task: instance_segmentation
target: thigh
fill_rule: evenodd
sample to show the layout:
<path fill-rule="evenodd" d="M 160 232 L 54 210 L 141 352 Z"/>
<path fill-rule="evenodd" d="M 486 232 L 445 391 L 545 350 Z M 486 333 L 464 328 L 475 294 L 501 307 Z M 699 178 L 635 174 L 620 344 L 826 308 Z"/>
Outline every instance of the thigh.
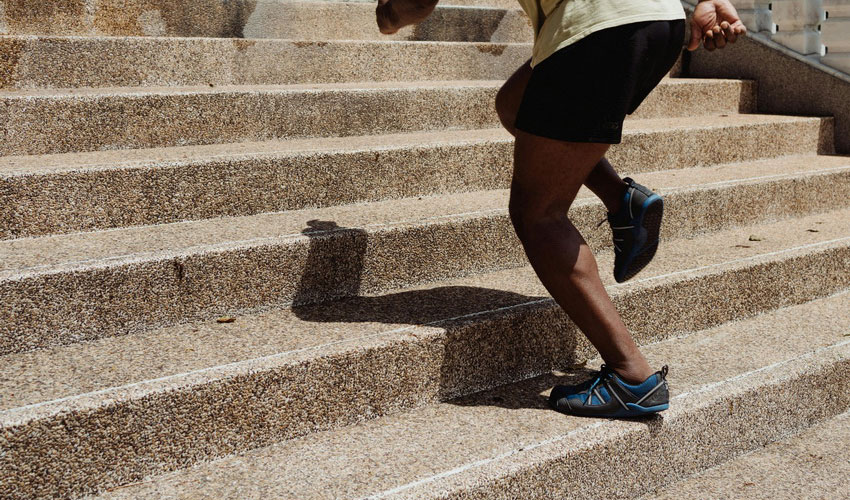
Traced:
<path fill-rule="evenodd" d="M 516 116 L 518 110 L 524 93 L 532 73 L 529 59 L 511 75 L 499 90 L 496 99 L 496 105 L 500 116 L 510 117 L 508 121 L 512 122 L 504 125 L 513 127 L 513 120 Z"/>
<path fill-rule="evenodd" d="M 566 212 L 589 174 L 604 155 L 610 145 L 603 143 L 567 142 L 519 132 L 515 144 L 514 171 L 511 190 L 512 203 L 521 205 L 528 216 L 536 217 Z"/>

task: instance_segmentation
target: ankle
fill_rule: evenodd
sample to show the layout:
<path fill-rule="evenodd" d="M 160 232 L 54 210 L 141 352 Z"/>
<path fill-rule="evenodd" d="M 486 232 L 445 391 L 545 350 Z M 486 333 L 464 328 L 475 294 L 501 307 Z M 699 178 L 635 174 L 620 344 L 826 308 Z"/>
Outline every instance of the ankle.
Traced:
<path fill-rule="evenodd" d="M 622 380 L 627 383 L 636 385 L 642 383 L 657 371 L 651 368 L 645 360 L 643 362 L 631 363 L 621 363 L 617 365 L 609 365 Z"/>
<path fill-rule="evenodd" d="M 619 212 L 623 205 L 624 201 L 624 196 L 628 187 L 628 186 L 625 182 L 621 181 L 616 188 L 612 189 L 606 199 L 602 200 L 609 214 L 615 214 Z"/>

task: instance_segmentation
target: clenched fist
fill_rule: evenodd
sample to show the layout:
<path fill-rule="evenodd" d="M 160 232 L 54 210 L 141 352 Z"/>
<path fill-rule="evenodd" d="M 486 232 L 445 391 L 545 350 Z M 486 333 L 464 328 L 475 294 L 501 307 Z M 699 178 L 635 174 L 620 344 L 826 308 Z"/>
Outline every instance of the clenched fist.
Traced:
<path fill-rule="evenodd" d="M 408 25 L 418 23 L 422 21 L 432 13 L 439 0 L 378 0 L 378 5 L 376 9 L 376 19 L 378 27 L 381 33 L 386 34 L 394 34 L 400 29 Z"/>
<path fill-rule="evenodd" d="M 691 39 L 687 49 L 692 51 L 698 48 L 701 41 L 706 49 L 710 51 L 716 48 L 724 48 L 727 43 L 734 43 L 739 36 L 744 36 L 747 30 L 741 21 L 734 6 L 727 0 L 701 0 L 696 7 L 691 22 Z"/>

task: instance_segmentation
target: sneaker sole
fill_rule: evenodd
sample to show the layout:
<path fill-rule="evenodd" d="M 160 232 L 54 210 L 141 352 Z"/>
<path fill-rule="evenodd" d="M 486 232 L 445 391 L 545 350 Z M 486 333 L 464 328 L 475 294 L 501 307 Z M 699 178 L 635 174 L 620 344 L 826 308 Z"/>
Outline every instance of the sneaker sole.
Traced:
<path fill-rule="evenodd" d="M 633 403 L 625 403 L 629 410 L 626 410 L 621 408 L 617 411 L 612 413 L 586 414 L 575 413 L 559 408 L 555 402 L 549 401 L 549 407 L 553 410 L 566 415 L 590 418 L 629 418 L 646 416 L 661 412 L 669 409 L 669 403 L 660 404 L 655 406 L 647 407 L 640 406 Z"/>
<path fill-rule="evenodd" d="M 639 224 L 647 233 L 646 244 L 641 252 L 633 257 L 625 266 L 626 271 L 622 279 L 617 279 L 618 282 L 624 282 L 632 278 L 648 265 L 652 260 L 656 254 L 660 236 L 660 229 L 663 216 L 663 199 L 656 195 L 646 200 L 649 204 L 641 218 Z"/>

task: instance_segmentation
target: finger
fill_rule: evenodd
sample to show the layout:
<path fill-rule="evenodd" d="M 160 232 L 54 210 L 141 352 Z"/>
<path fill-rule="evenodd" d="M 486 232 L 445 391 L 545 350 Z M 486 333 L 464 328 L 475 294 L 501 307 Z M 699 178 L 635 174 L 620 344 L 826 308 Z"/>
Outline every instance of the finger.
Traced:
<path fill-rule="evenodd" d="M 720 32 L 715 35 L 714 38 L 715 43 L 716 47 L 721 49 L 725 47 L 727 43 L 724 32 L 721 29 Z"/>
<path fill-rule="evenodd" d="M 723 32 L 726 39 L 729 43 L 735 43 L 737 39 L 737 34 L 733 26 L 729 25 L 727 27 L 723 29 Z"/>
<path fill-rule="evenodd" d="M 704 46 L 706 50 L 711 51 L 715 50 L 716 46 L 714 39 L 712 37 L 706 36 L 704 43 Z"/>
<path fill-rule="evenodd" d="M 691 38 L 686 50 L 691 51 L 696 50 L 699 46 L 702 39 L 701 29 L 697 25 L 696 23 L 691 23 Z"/>

